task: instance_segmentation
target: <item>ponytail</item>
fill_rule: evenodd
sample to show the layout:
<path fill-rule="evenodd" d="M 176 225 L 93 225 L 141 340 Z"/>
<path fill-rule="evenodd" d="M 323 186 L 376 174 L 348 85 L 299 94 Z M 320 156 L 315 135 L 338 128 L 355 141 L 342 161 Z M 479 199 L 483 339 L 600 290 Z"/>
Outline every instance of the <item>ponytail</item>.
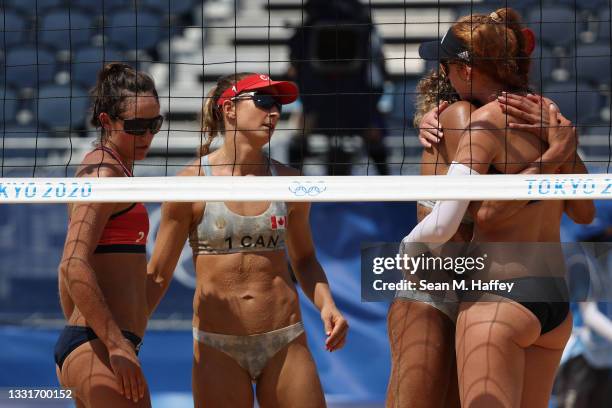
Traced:
<path fill-rule="evenodd" d="M 200 122 L 201 126 L 201 130 L 205 139 L 197 151 L 200 157 L 204 156 L 210 153 L 210 147 L 216 136 L 225 130 L 225 126 L 222 111 L 217 105 L 219 99 L 223 92 L 232 86 L 238 81 L 252 74 L 253 73 L 238 73 L 225 76 L 220 78 L 215 86 L 207 95 L 206 100 L 202 108 Z"/>

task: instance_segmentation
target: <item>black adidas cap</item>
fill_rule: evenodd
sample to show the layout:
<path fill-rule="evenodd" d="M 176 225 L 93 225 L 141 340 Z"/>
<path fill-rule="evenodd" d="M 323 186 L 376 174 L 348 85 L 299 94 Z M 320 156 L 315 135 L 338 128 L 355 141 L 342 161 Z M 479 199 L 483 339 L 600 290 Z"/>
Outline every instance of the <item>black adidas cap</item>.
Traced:
<path fill-rule="evenodd" d="M 458 37 L 456 37 L 450 28 L 440 41 L 433 41 L 422 43 L 419 48 L 419 54 L 422 59 L 435 61 L 450 60 L 459 60 L 469 62 L 470 60 L 470 54 L 468 49 Z"/>

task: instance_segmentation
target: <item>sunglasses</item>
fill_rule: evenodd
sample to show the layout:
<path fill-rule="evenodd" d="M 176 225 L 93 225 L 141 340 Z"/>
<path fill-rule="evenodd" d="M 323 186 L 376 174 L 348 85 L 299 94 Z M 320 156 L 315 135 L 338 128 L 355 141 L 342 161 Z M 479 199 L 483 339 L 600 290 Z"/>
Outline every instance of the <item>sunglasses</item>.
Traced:
<path fill-rule="evenodd" d="M 447 59 L 445 60 L 440 60 L 440 71 L 444 76 L 448 77 L 450 73 L 450 67 L 451 65 L 462 64 L 467 64 L 463 61 L 462 61 L 454 59 L 449 60 Z"/>
<path fill-rule="evenodd" d="M 448 76 L 450 72 L 450 61 L 446 60 L 441 60 L 440 63 L 440 70 L 443 75 L 447 77 L 449 77 Z"/>
<path fill-rule="evenodd" d="M 159 132 L 163 123 L 163 116 L 159 115 L 159 116 L 152 118 L 144 118 L 124 119 L 120 117 L 116 117 L 115 119 L 119 119 L 123 121 L 123 129 L 125 133 L 132 135 L 139 136 L 144 136 L 148 129 L 153 135 Z"/>
<path fill-rule="evenodd" d="M 232 100 L 241 99 L 246 96 L 249 97 L 245 99 L 252 99 L 256 107 L 266 110 L 271 110 L 275 105 L 280 113 L 282 112 L 282 104 L 278 101 L 274 95 L 264 93 L 260 92 L 247 92 L 232 98 Z"/>

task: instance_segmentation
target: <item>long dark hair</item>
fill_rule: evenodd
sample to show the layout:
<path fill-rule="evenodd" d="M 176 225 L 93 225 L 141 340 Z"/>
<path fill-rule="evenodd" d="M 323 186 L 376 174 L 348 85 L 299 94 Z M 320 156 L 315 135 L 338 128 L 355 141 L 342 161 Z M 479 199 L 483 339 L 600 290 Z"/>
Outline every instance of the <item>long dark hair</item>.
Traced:
<path fill-rule="evenodd" d="M 124 110 L 124 106 L 125 100 L 129 97 L 140 94 L 152 94 L 159 103 L 159 99 L 154 80 L 145 72 L 137 71 L 129 65 L 121 63 L 113 62 L 105 65 L 99 72 L 96 84 L 90 93 L 94 100 L 92 109 L 93 113 L 90 124 L 97 128 L 102 126 L 98 115 L 103 112 L 114 118 L 119 117 Z M 107 136 L 106 131 L 102 128 L 100 143 L 103 142 Z"/>

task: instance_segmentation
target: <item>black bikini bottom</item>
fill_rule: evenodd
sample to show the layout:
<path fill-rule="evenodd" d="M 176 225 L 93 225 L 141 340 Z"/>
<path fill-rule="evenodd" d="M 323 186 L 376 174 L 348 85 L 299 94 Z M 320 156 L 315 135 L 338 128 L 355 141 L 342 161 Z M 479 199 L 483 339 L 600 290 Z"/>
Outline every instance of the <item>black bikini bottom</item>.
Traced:
<path fill-rule="evenodd" d="M 65 326 L 56 342 L 54 354 L 55 361 L 61 371 L 63 363 L 70 353 L 83 344 L 87 342 L 99 338 L 90 327 L 80 326 Z M 136 349 L 136 353 L 137 355 L 142 344 L 142 339 L 131 331 L 122 331 L 124 337 L 133 343 Z"/>
<path fill-rule="evenodd" d="M 515 283 L 515 287 L 510 292 L 499 290 L 484 290 L 479 293 L 489 293 L 512 300 L 522 305 L 532 312 L 538 319 L 541 325 L 541 334 L 551 331 L 560 325 L 565 319 L 569 312 L 569 291 L 565 279 L 558 277 L 522 277 L 504 280 L 500 282 Z M 480 296 L 472 291 L 463 291 L 459 298 L 464 301 L 477 301 Z M 542 301 L 533 301 L 531 300 L 542 299 Z"/>

